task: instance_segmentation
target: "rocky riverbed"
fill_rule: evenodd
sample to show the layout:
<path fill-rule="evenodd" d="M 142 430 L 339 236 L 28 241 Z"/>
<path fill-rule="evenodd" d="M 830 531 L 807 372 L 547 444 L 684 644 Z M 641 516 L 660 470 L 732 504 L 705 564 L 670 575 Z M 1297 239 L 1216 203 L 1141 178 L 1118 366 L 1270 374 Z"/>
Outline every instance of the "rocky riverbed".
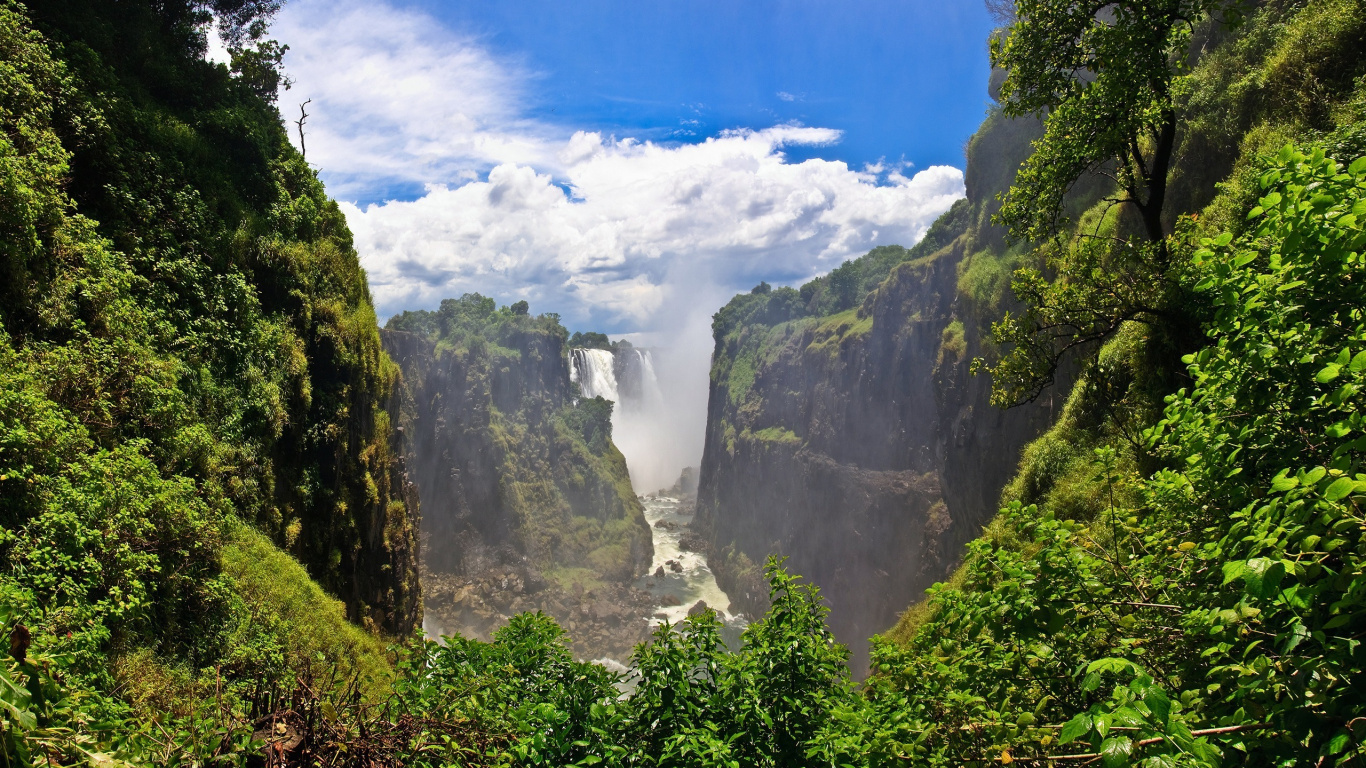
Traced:
<path fill-rule="evenodd" d="M 433 571 L 423 573 L 425 613 L 424 628 L 429 636 L 458 635 L 488 640 L 516 614 L 537 610 L 552 616 L 571 635 L 573 654 L 579 659 L 627 661 L 635 645 L 649 640 L 652 630 L 665 620 L 675 624 L 707 607 L 717 611 L 723 622 L 723 637 L 734 646 L 747 623 L 744 617 L 733 614 L 730 599 L 721 591 L 703 556 L 693 544 L 687 524 L 694 513 L 691 499 L 649 495 L 642 500 L 655 543 L 651 574 L 629 585 L 607 584 L 586 589 L 576 585 L 564 588 L 526 565 L 490 565 L 473 578 Z"/>
<path fill-rule="evenodd" d="M 583 659 L 611 658 L 627 659 L 636 644 L 647 641 L 652 628 L 648 618 L 655 609 L 653 596 L 647 591 L 628 585 L 606 585 L 590 589 L 565 589 L 548 582 L 539 574 L 526 568 L 507 567 L 470 579 L 438 573 L 424 575 L 426 618 L 423 625 L 429 635 L 459 635 L 487 640 L 515 614 L 538 610 L 553 617 L 570 634 L 574 656 Z"/>

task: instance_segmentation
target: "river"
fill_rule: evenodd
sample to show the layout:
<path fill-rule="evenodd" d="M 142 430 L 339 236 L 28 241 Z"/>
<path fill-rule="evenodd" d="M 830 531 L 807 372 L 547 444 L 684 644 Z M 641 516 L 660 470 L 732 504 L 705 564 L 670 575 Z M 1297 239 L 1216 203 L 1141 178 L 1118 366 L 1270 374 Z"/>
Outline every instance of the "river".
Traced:
<path fill-rule="evenodd" d="M 745 617 L 729 614 L 730 599 L 720 587 L 701 553 L 682 550 L 679 540 L 685 528 L 692 520 L 693 505 L 668 496 L 648 496 L 643 498 L 644 514 L 653 534 L 654 556 L 649 575 L 637 580 L 636 586 L 649 592 L 661 604 L 648 619 L 654 627 L 665 621 L 676 624 L 684 620 L 692 608 L 700 601 L 716 611 L 723 623 L 722 634 L 728 646 L 734 649 L 738 647 L 740 636 L 747 624 Z M 678 568 L 671 567 L 671 563 L 678 563 Z"/>

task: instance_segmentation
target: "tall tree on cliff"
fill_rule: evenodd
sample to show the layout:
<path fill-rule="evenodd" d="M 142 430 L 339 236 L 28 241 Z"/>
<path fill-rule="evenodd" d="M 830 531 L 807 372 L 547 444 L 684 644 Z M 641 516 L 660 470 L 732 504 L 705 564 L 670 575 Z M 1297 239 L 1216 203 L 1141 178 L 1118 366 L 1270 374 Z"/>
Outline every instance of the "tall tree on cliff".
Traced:
<path fill-rule="evenodd" d="M 1212 14 L 1230 22 L 1238 17 L 1239 0 L 1018 0 L 1011 25 L 991 41 L 992 64 L 1009 72 L 1001 91 L 1002 112 L 1011 117 L 1033 115 L 1042 118 L 1046 129 L 1003 200 L 997 219 L 1017 239 L 1036 243 L 1050 281 L 1039 268 L 1018 271 L 1013 287 L 1027 309 L 1019 316 L 1008 315 L 992 329 L 997 341 L 1014 347 L 994 369 L 994 402 L 1007 406 L 1034 399 L 1052 381 L 1062 355 L 1072 348 L 1109 337 L 1127 320 L 1159 321 L 1171 312 L 1174 284 L 1166 279 L 1169 265 L 1164 205 L 1179 121 L 1172 85 L 1191 66 L 1190 37 Z M 1108 205 L 1136 215 L 1136 226 L 1121 227 L 1103 237 L 1069 233 L 1065 202 L 1079 179 L 1094 174 L 1110 179 L 1114 191 Z"/>

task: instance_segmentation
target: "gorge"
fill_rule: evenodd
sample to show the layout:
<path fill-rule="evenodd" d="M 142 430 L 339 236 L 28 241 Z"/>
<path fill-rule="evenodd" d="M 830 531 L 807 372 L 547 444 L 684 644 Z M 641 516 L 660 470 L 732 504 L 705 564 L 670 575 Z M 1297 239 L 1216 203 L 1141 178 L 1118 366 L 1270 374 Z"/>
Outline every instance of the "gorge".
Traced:
<path fill-rule="evenodd" d="M 710 367 L 680 365 L 679 331 L 571 334 L 537 276 L 604 308 L 569 324 L 627 330 L 621 295 L 658 308 L 660 275 L 704 296 L 694 275 L 659 265 L 678 210 L 719 193 L 725 218 L 795 223 L 800 232 L 883 232 L 845 207 L 803 208 L 858 189 L 873 206 L 913 198 L 916 182 L 901 170 L 795 157 L 835 134 L 788 124 L 791 158 L 768 137 L 738 129 L 676 146 L 575 133 L 570 145 L 608 163 L 704 156 L 723 143 L 748 149 L 721 162 L 785 193 L 795 207 L 739 204 L 748 184 L 661 183 L 672 208 L 626 183 L 619 199 L 657 227 L 633 232 L 651 275 L 631 274 L 615 245 L 633 234 L 616 220 L 556 231 L 581 247 L 543 259 L 607 282 L 543 275 L 502 251 L 473 268 L 436 249 L 387 272 L 432 287 L 466 279 L 518 285 L 507 303 L 470 291 L 377 318 L 382 281 L 365 269 L 360 247 L 404 232 L 359 232 L 371 208 L 332 200 L 303 151 L 306 115 L 283 121 L 284 45 L 265 38 L 275 0 L 0 1 L 0 636 L 0 766 L 688 767 L 1055 765 L 1355 767 L 1366 754 L 1366 102 L 1366 1 L 1121 2 L 1100 13 L 1067 0 L 993 1 L 987 115 L 966 145 L 965 195 L 922 230 L 825 270 L 753 268 L 772 251 L 725 250 L 748 286 L 712 315 Z M 467 245 L 545 203 L 563 224 L 589 210 L 576 184 L 509 162 L 449 192 L 508 214 L 450 230 Z M 678 425 L 693 420 L 676 393 L 705 381 L 709 390 L 700 450 Z M 737 232 L 706 220 L 717 241 L 733 247 Z M 227 61 L 215 62 L 208 37 L 220 28 Z M 758 239 L 802 248 L 776 228 Z"/>
<path fill-rule="evenodd" d="M 409 312 L 393 318 L 381 334 L 384 347 L 399 366 L 398 427 L 408 470 L 421 500 L 425 628 L 429 636 L 456 635 L 488 639 L 516 613 L 539 610 L 554 617 L 573 633 L 575 654 L 581 658 L 625 661 L 663 617 L 678 622 L 701 599 L 725 617 L 729 605 L 700 555 L 679 550 L 680 526 L 692 516 L 695 488 L 658 489 L 636 496 L 628 467 L 634 457 L 623 450 L 642 450 L 670 436 L 657 434 L 660 409 L 665 407 L 649 350 L 620 344 L 614 349 L 566 348 L 567 335 L 553 318 L 520 314 L 476 294 L 444 302 L 438 312 Z M 651 539 L 666 543 L 658 552 Z"/>

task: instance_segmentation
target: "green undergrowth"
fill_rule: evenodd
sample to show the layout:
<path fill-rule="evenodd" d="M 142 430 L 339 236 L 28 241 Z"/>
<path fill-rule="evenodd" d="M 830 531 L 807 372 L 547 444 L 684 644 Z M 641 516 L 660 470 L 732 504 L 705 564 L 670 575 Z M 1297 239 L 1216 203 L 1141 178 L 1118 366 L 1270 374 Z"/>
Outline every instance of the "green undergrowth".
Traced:
<path fill-rule="evenodd" d="M 1345 169 L 1317 152 L 1302 155 L 1287 146 L 1258 176 L 1264 193 L 1249 217 L 1255 230 L 1206 238 L 1185 254 L 1195 266 L 1194 288 L 1213 302 L 1212 345 L 1184 358 L 1193 385 L 1170 396 L 1133 445 L 1110 413 L 1093 408 L 1097 392 L 1080 383 L 1058 425 L 1026 452 L 1020 477 L 1006 494 L 1016 498 L 971 547 L 965 565 L 923 605 L 912 608 L 873 656 L 877 675 L 868 698 L 890 714 L 913 702 L 941 719 L 930 738 L 910 748 L 925 756 L 1008 753 L 1017 760 L 1067 749 L 1117 753 L 1113 761 L 1268 764 L 1310 756 L 1345 766 L 1360 758 L 1361 737 L 1353 718 L 1364 657 L 1354 636 L 1365 621 L 1354 586 L 1362 578 L 1361 503 L 1366 500 L 1359 402 L 1366 352 L 1359 354 L 1362 252 L 1366 252 L 1366 158 Z M 1144 339 L 1133 328 L 1106 346 L 1100 365 L 1134 358 Z M 949 737 L 958 722 L 973 722 L 973 736 Z M 1143 470 L 1145 452 L 1167 469 Z M 1060 732 L 1037 727 L 1049 722 L 1064 724 Z"/>
<path fill-rule="evenodd" d="M 280 669 L 298 670 L 313 665 L 315 677 L 336 670 L 345 676 L 359 678 L 367 683 L 366 694 L 373 700 L 386 692 L 393 671 L 384 640 L 349 622 L 343 604 L 320 588 L 297 561 L 249 526 L 238 524 L 232 527 L 222 553 L 223 573 L 233 581 L 247 615 L 237 631 L 263 638 L 287 638 L 278 648 Z"/>

